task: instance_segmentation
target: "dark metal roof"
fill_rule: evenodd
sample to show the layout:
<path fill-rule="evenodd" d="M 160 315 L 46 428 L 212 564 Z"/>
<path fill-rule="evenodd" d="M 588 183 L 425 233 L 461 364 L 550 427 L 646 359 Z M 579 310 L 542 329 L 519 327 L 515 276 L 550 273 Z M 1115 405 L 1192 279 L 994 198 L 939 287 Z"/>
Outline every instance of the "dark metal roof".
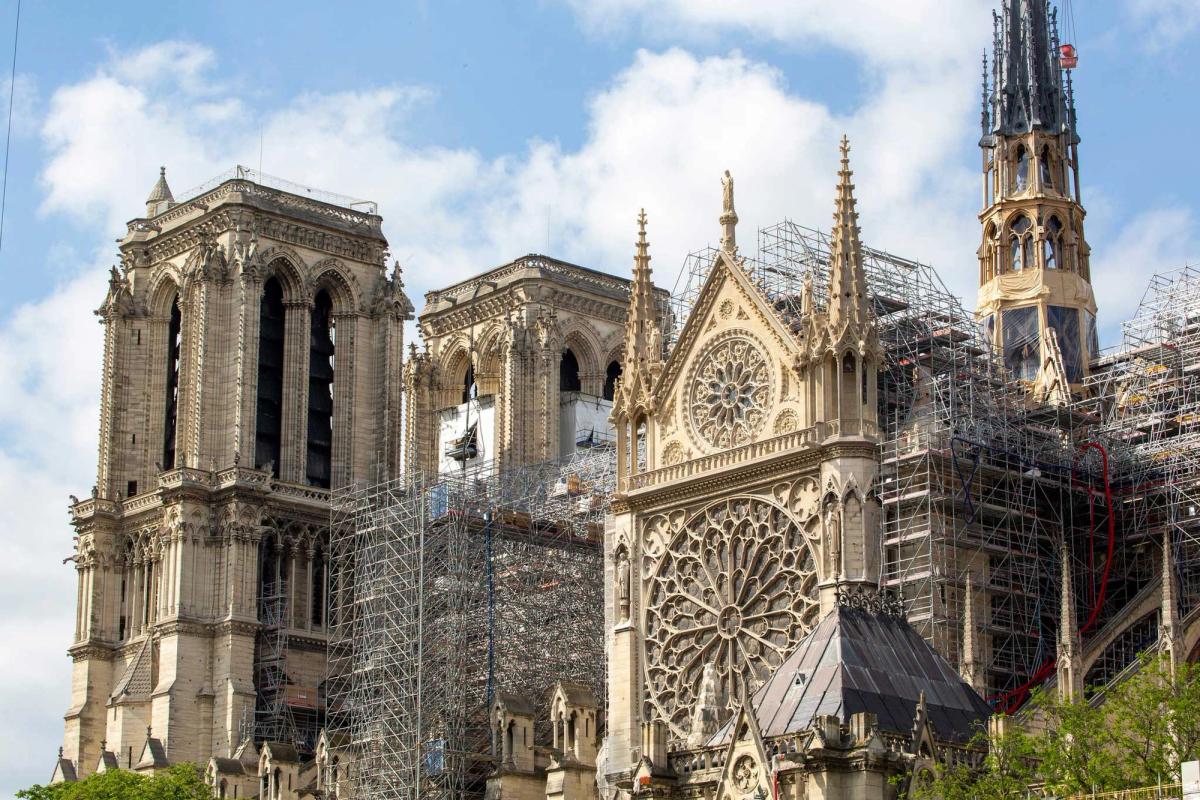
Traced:
<path fill-rule="evenodd" d="M 991 713 L 990 707 L 924 639 L 902 618 L 855 608 L 838 607 L 823 618 L 753 697 L 751 704 L 764 738 L 810 729 L 817 716 L 832 715 L 847 723 L 851 715 L 861 712 L 875 713 L 880 730 L 905 734 L 911 732 L 920 695 L 924 691 L 929 718 L 938 738 L 965 742 L 982 727 Z M 728 739 L 729 725 L 714 735 L 713 744 Z"/>

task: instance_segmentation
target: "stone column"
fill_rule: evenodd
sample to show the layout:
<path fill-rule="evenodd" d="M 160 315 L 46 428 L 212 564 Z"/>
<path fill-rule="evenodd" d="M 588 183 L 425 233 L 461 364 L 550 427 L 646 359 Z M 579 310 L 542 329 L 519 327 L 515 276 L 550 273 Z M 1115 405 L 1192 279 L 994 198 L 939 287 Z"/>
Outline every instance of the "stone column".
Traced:
<path fill-rule="evenodd" d="M 360 317 L 355 313 L 335 313 L 331 320 L 335 334 L 335 363 L 333 389 L 332 434 L 330 481 L 332 487 L 342 486 L 349 482 L 355 473 L 354 411 L 355 397 L 354 385 L 356 373 L 356 346 Z M 373 418 L 374 422 L 383 422 Z"/>
<path fill-rule="evenodd" d="M 308 300 L 285 302 L 284 385 L 281 442 L 281 463 L 278 468 L 280 480 L 296 483 L 304 483 L 307 440 L 307 419 L 310 327 L 311 305 Z"/>
<path fill-rule="evenodd" d="M 257 410 L 257 380 L 259 349 L 261 302 L 263 284 L 251 274 L 243 273 L 239 285 L 238 346 L 236 352 L 237 366 L 234 431 L 239 463 L 243 458 L 252 468 L 255 449 Z"/>

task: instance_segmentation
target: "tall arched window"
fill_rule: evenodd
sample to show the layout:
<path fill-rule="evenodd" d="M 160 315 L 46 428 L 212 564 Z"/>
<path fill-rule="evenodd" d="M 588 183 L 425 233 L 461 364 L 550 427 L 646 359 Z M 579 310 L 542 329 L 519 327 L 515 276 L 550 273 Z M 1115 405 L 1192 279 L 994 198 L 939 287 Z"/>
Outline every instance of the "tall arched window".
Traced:
<path fill-rule="evenodd" d="M 178 295 L 172 302 L 168 331 L 166 395 L 165 402 L 164 436 L 162 468 L 166 470 L 174 469 L 175 464 L 179 385 L 181 342 L 181 311 L 179 306 Z"/>
<path fill-rule="evenodd" d="M 475 379 L 473 365 L 468 365 L 463 382 L 462 403 L 467 403 L 478 396 L 478 388 Z"/>
<path fill-rule="evenodd" d="M 1029 218 L 1022 215 L 1011 227 L 1012 234 L 1010 240 L 1010 262 L 1012 271 L 1016 272 L 1033 266 L 1033 251 L 1031 230 L 1032 224 Z"/>
<path fill-rule="evenodd" d="M 260 304 L 260 325 L 257 382 L 255 468 L 264 468 L 269 465 L 274 476 L 278 477 L 281 452 L 285 312 L 282 289 L 278 280 L 273 277 L 266 282 Z"/>
<path fill-rule="evenodd" d="M 615 391 L 616 383 L 622 373 L 622 368 L 620 363 L 614 360 L 610 362 L 606 370 L 606 376 L 603 391 L 603 398 L 607 400 L 612 401 L 615 397 Z"/>
<path fill-rule="evenodd" d="M 1051 217 L 1047 223 L 1044 241 L 1044 261 L 1047 269 L 1059 269 L 1059 255 L 1062 251 L 1062 225 L 1057 217 Z"/>
<path fill-rule="evenodd" d="M 581 391 L 581 382 L 579 372 L 579 364 L 576 356 L 571 349 L 567 349 L 562 353 L 560 364 L 560 391 L 571 391 L 576 392 Z"/>
<path fill-rule="evenodd" d="M 1041 151 L 1039 161 L 1040 179 L 1043 190 L 1054 188 L 1052 164 L 1050 150 L 1048 146 L 1044 146 Z"/>
<path fill-rule="evenodd" d="M 322 289 L 316 296 L 311 316 L 306 473 L 307 484 L 329 489 L 331 482 L 334 365 L 335 352 L 334 333 L 332 323 L 332 302 L 328 293 Z"/>
<path fill-rule="evenodd" d="M 996 255 L 997 249 L 994 243 L 995 235 L 995 226 L 992 222 L 986 226 L 982 249 L 982 281 L 990 280 L 996 276 Z"/>
<path fill-rule="evenodd" d="M 1029 185 L 1030 159 L 1029 151 L 1022 145 L 1017 147 L 1016 158 L 1015 183 L 1015 191 L 1024 191 Z"/>

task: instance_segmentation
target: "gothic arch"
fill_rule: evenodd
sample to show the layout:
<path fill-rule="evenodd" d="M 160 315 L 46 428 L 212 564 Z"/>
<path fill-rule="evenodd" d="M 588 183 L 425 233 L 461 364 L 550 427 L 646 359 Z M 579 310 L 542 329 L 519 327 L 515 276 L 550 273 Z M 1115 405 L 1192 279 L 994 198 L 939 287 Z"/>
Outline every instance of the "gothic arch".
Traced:
<path fill-rule="evenodd" d="M 167 263 L 158 271 L 149 289 L 147 308 L 151 317 L 158 318 L 168 318 L 171 313 L 171 305 L 177 296 L 182 300 L 182 277 L 175 265 Z"/>
<path fill-rule="evenodd" d="M 576 319 L 569 322 L 565 327 L 562 338 L 563 346 L 571 348 L 575 353 L 580 362 L 581 369 L 595 370 L 601 367 L 598 362 L 600 355 L 604 350 L 600 334 L 591 323 L 583 319 Z"/>
<path fill-rule="evenodd" d="M 457 341 L 441 360 L 438 369 L 441 387 L 439 409 L 459 405 L 462 401 L 462 396 L 468 371 L 473 367 L 471 354 L 465 343 Z"/>
<path fill-rule="evenodd" d="M 312 277 L 307 292 L 307 298 L 311 303 L 322 289 L 327 291 L 333 303 L 334 315 L 348 313 L 359 310 L 360 295 L 355 278 L 344 266 L 341 262 L 335 259 L 325 259 L 311 268 Z"/>
<path fill-rule="evenodd" d="M 571 327 L 563 338 L 562 348 L 564 353 L 568 350 L 574 355 L 578 365 L 578 371 L 581 382 L 581 391 L 587 394 L 598 396 L 602 391 L 604 366 L 599 363 L 599 343 L 594 335 L 581 325 Z"/>
<path fill-rule="evenodd" d="M 273 276 L 277 279 L 282 290 L 284 303 L 296 302 L 305 298 L 305 282 L 303 276 L 306 269 L 302 260 L 292 252 L 280 252 L 280 248 L 273 248 L 263 255 L 265 265 L 260 274 L 262 286 Z"/>

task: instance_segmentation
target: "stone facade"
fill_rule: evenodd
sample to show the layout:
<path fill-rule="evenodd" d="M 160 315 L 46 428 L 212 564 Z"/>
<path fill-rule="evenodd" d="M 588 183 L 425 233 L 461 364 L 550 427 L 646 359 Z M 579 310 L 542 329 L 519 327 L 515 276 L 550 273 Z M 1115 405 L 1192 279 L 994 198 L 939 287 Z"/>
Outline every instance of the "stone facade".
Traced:
<path fill-rule="evenodd" d="M 72 655 L 74 667 L 63 754 L 82 778 L 108 759 L 122 768 L 156 767 L 142 755 L 151 739 L 170 763 L 230 756 L 249 730 L 300 734 L 320 716 L 318 687 L 325 673 L 326 568 L 330 486 L 393 473 L 400 467 L 402 334 L 413 308 L 403 293 L 398 271 L 385 272 L 386 244 L 377 215 L 276 190 L 247 179 L 239 174 L 178 205 L 162 174 L 147 201 L 147 216 L 130 221 L 99 317 L 105 333 L 97 481 L 89 496 L 70 509 L 77 535 L 78 604 Z"/>
<path fill-rule="evenodd" d="M 988 715 L 987 706 L 878 594 L 881 572 L 876 379 L 882 354 L 866 289 L 847 143 L 843 140 L 833 228 L 827 303 L 818 307 L 810 284 L 788 303 L 771 302 L 749 274 L 737 250 L 733 179 L 725 173 L 722 245 L 678 340 L 665 354 L 654 310 L 645 215 L 641 214 L 624 344 L 625 370 L 616 388 L 612 420 L 616 430 L 618 489 L 605 539 L 608 640 L 608 701 L 604 738 L 577 739 L 591 714 L 588 698 L 567 699 L 560 683 L 546 707 L 554 734 L 549 746 L 527 738 L 541 709 L 524 698 L 501 697 L 493 711 L 500 759 L 487 796 L 499 799 L 544 797 L 893 798 L 905 777 L 933 768 L 936 753 L 956 752 Z M 858 652 L 857 674 L 895 677 L 890 691 L 841 673 L 843 660 Z M 925 689 L 937 687 L 938 701 L 926 704 Z M 576 733 L 559 733 L 569 713 Z"/>
<path fill-rule="evenodd" d="M 419 353 L 414 345 L 404 369 L 408 403 L 405 429 L 407 469 L 432 475 L 458 465 L 490 462 L 499 468 L 554 460 L 574 450 L 572 438 L 593 428 L 598 436 L 606 435 L 615 381 L 621 373 L 629 281 L 540 255 L 529 255 L 458 284 L 428 294 L 418 322 L 426 348 Z M 654 297 L 657 324 L 662 324 L 667 294 L 658 290 Z"/>

